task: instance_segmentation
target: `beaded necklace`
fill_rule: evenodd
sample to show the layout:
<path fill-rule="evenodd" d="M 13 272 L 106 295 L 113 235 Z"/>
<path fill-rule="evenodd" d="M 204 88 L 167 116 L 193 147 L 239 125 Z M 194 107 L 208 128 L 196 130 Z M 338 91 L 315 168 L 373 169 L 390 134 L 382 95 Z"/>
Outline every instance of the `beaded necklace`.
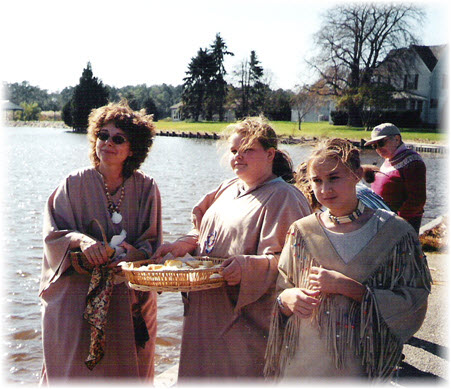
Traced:
<path fill-rule="evenodd" d="M 123 183 L 122 182 L 121 189 L 121 193 L 120 198 L 117 204 L 114 203 L 112 199 L 112 195 L 110 194 L 109 189 L 105 181 L 104 184 L 105 192 L 107 199 L 108 205 L 108 209 L 111 216 L 111 218 L 114 224 L 119 224 L 122 220 L 122 216 L 120 213 L 120 206 L 123 200 L 125 193 L 125 188 Z"/>
<path fill-rule="evenodd" d="M 357 208 L 350 214 L 349 215 L 341 216 L 338 217 L 331 214 L 329 209 L 328 214 L 328 216 L 331 221 L 335 224 L 346 224 L 358 219 L 362 214 L 364 210 L 365 206 L 359 199 Z"/>

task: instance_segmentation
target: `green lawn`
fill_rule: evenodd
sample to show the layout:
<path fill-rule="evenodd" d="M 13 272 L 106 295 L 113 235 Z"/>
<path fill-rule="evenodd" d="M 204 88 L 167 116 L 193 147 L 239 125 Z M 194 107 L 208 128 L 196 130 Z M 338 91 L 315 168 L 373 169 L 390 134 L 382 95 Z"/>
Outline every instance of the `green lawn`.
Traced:
<path fill-rule="evenodd" d="M 277 121 L 271 122 L 279 136 L 303 137 L 310 138 L 335 137 L 346 138 L 351 140 L 370 139 L 370 132 L 360 128 L 344 126 L 336 126 L 332 125 L 327 122 L 309 122 L 303 123 L 300 132 L 298 129 L 298 123 L 294 122 L 281 122 Z M 174 131 L 199 133 L 218 133 L 231 123 L 219 122 L 182 122 L 159 121 L 155 123 L 158 130 L 165 131 Z M 447 134 L 431 132 L 431 130 L 425 129 L 408 129 L 400 128 L 404 141 L 427 143 L 447 143 Z"/>

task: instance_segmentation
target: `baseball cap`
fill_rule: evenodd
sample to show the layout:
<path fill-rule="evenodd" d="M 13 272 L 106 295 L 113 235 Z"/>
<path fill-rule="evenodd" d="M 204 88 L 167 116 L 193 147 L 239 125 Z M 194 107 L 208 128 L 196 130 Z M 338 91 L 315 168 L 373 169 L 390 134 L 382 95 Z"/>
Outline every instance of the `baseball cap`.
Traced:
<path fill-rule="evenodd" d="M 401 135 L 400 131 L 399 130 L 394 124 L 390 123 L 384 123 L 375 127 L 372 131 L 371 136 L 371 140 L 365 143 L 365 146 L 373 144 L 382 139 L 388 136 L 397 135 Z"/>

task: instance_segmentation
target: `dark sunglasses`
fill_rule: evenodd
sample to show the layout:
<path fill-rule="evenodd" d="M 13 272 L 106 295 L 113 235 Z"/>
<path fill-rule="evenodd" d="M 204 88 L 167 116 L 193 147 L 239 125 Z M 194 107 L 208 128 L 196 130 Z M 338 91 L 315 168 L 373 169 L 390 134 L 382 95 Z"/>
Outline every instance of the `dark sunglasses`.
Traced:
<path fill-rule="evenodd" d="M 389 138 L 385 138 L 383 139 L 382 139 L 378 141 L 374 144 L 372 145 L 373 149 L 375 149 L 379 148 L 384 147 L 384 146 L 386 143 L 388 139 Z"/>
<path fill-rule="evenodd" d="M 128 141 L 127 140 L 124 136 L 120 135 L 115 135 L 111 137 L 111 139 L 115 144 L 119 145 L 124 143 Z M 108 132 L 102 131 L 100 131 L 96 133 L 97 138 L 105 142 L 110 138 L 110 134 Z"/>

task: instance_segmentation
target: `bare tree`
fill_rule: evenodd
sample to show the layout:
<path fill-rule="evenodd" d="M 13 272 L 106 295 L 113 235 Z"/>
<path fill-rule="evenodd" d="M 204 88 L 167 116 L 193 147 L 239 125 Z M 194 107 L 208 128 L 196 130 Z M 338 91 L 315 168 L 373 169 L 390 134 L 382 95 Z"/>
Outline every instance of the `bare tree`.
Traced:
<path fill-rule="evenodd" d="M 300 88 L 299 92 L 295 94 L 292 98 L 292 107 L 296 110 L 297 114 L 298 124 L 298 130 L 301 130 L 301 125 L 302 121 L 308 113 L 319 106 L 322 101 L 320 94 L 313 90 L 308 86 L 304 86 Z"/>
<path fill-rule="evenodd" d="M 394 4 L 386 3 L 351 3 L 349 4 L 342 4 L 328 10 L 323 16 L 323 22 L 320 30 L 315 36 L 318 52 L 308 63 L 317 70 L 328 86 L 328 90 L 337 96 L 357 94 L 360 87 L 370 84 L 375 70 L 392 50 L 407 47 L 418 42 L 415 33 L 419 32 L 418 28 L 421 24 L 424 17 L 424 11 L 420 8 L 410 4 L 398 3 Z M 352 99 L 348 99 L 349 125 L 360 125 L 360 108 Z"/>

